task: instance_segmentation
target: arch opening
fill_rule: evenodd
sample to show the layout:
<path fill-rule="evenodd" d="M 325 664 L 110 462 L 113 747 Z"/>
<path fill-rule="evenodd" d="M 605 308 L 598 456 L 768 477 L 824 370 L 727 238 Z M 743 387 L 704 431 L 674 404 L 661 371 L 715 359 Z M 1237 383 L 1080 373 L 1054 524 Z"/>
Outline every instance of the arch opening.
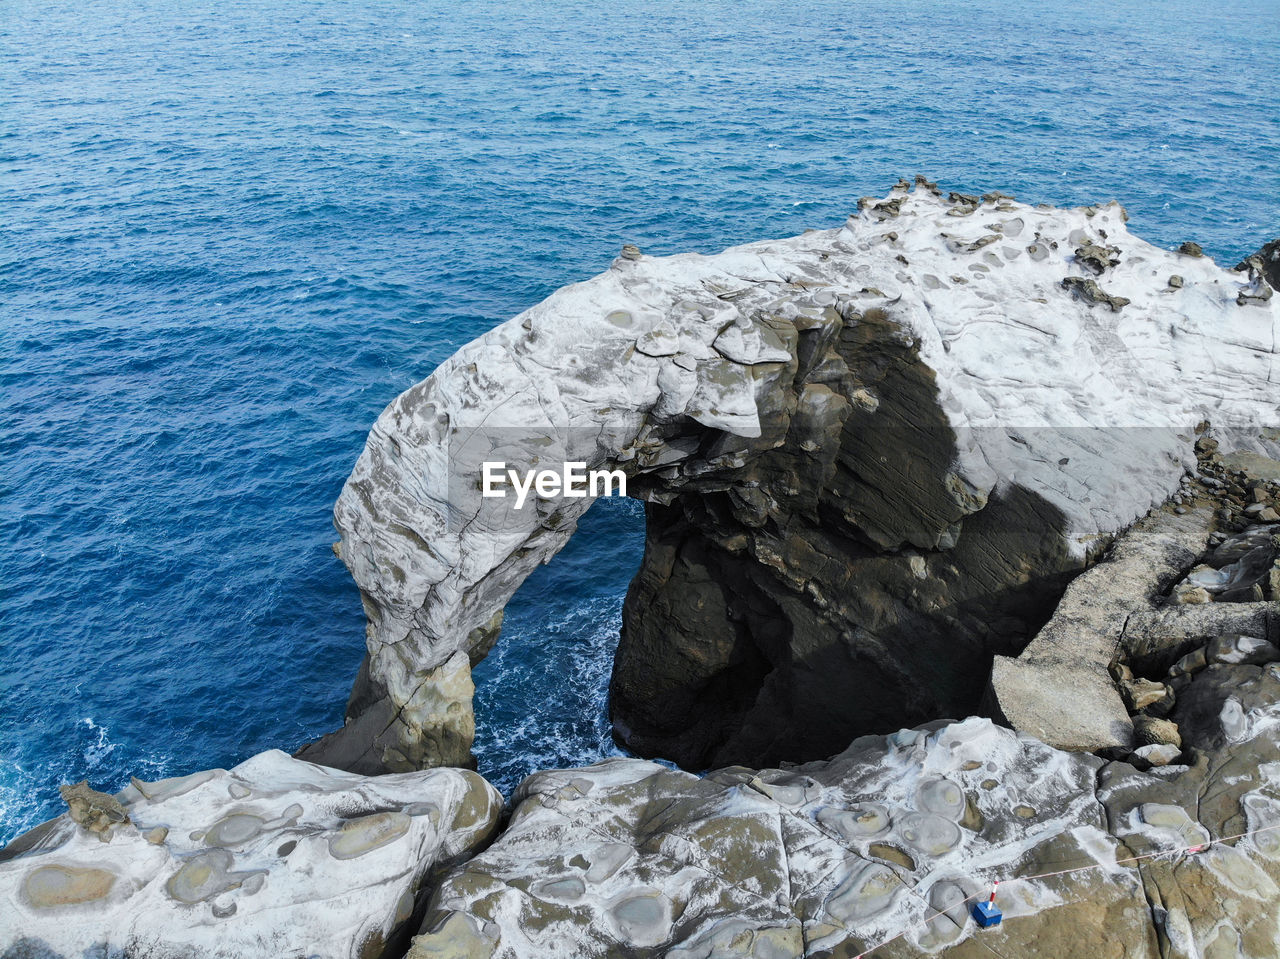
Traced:
<path fill-rule="evenodd" d="M 524 777 L 540 769 L 585 765 L 608 756 L 625 754 L 613 740 L 607 705 L 608 686 L 618 642 L 624 595 L 641 562 L 644 540 L 644 507 L 639 501 L 623 497 L 598 499 L 579 521 L 577 531 L 548 564 L 534 569 L 507 604 L 500 638 L 485 658 L 473 668 L 476 733 L 472 749 L 479 771 L 496 787 L 508 794 Z"/>

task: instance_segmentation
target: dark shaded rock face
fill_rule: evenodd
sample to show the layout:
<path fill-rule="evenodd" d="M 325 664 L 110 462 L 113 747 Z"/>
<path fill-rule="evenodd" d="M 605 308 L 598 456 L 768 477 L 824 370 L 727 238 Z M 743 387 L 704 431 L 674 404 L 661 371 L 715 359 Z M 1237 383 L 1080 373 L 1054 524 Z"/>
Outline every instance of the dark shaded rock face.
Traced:
<path fill-rule="evenodd" d="M 1265 244 L 1256 252 L 1235 267 L 1239 271 L 1248 271 L 1251 266 L 1260 273 L 1274 290 L 1280 290 L 1280 237 Z"/>
<path fill-rule="evenodd" d="M 811 759 L 831 755 L 857 734 L 887 731 L 942 715 L 970 715 L 977 706 L 994 653 L 1015 653 L 1048 615 L 1071 572 L 1082 566 L 1065 548 L 1063 518 L 1053 505 L 1024 489 L 988 497 L 953 472 L 960 453 L 958 438 L 942 413 L 934 377 L 912 341 L 883 308 L 837 317 L 809 336 L 808 377 L 798 370 L 793 414 L 782 442 L 734 472 L 701 477 L 731 486 L 728 490 L 680 493 L 668 503 L 649 503 L 645 560 L 629 591 L 611 689 L 612 716 L 618 736 L 637 753 L 669 757 L 687 768 Z"/>

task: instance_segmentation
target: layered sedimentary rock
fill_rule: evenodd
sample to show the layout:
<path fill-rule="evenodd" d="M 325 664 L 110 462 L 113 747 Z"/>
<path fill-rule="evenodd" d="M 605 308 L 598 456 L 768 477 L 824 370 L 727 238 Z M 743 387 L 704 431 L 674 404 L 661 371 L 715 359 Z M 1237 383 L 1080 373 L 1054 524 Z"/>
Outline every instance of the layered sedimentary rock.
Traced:
<path fill-rule="evenodd" d="M 301 753 L 318 761 L 367 772 L 467 763 L 473 727 L 470 668 L 496 641 L 504 605 L 530 571 L 562 547 L 591 499 L 486 497 L 479 488 L 485 460 L 521 470 L 573 462 L 626 472 L 629 493 L 648 501 L 645 562 L 629 593 L 611 694 L 615 729 L 635 749 L 696 766 L 829 756 L 857 733 L 975 709 L 994 653 L 1015 653 L 1039 628 L 1068 579 L 1125 526 L 1170 495 L 1193 462 L 1194 427 L 1207 420 L 1230 447 L 1264 449 L 1258 427 L 1280 423 L 1275 353 L 1280 310 L 1262 273 L 1228 273 L 1203 256 L 1157 249 L 1129 234 L 1119 205 L 1061 210 L 941 192 L 923 183 L 865 204 L 842 228 L 735 248 L 715 256 L 648 257 L 629 247 L 604 275 L 564 289 L 462 349 L 382 413 L 336 507 L 340 555 L 359 585 L 368 618 L 368 655 L 350 699 L 345 727 Z"/>
<path fill-rule="evenodd" d="M 924 182 L 863 206 L 844 228 L 702 257 L 647 258 L 629 247 L 607 274 L 561 292 L 464 349 L 383 413 L 338 504 L 339 554 L 355 574 L 368 615 L 368 651 L 342 729 L 302 752 L 327 764 L 394 774 L 372 778 L 266 752 L 238 766 L 101 794 L 84 783 L 62 787 L 69 812 L 0 849 L 0 957 L 267 957 L 557 957 L 803 957 L 1008 955 L 1270 957 L 1280 954 L 1280 648 L 1280 479 L 1276 345 L 1280 325 L 1271 246 L 1227 274 L 1189 245 L 1172 254 L 1129 236 L 1119 206 L 1063 211 L 940 192 Z M 509 466 L 619 470 L 648 505 L 645 561 L 628 595 L 612 688 L 615 728 L 635 748 L 718 770 L 704 777 L 636 759 L 533 775 L 516 791 L 514 816 L 495 844 L 502 799 L 475 773 L 417 767 L 466 763 L 472 732 L 470 667 L 497 641 L 504 605 L 529 571 L 561 548 L 592 498 L 484 496 L 483 462 Z M 848 740 L 853 732 L 975 708 L 985 688 L 989 710 L 1013 729 L 976 717 Z M 978 933 L 966 910 L 999 880 L 1004 924 Z M 1064 585 L 1142 515 L 1092 571 Z M 768 761 L 835 754 L 832 759 L 767 769 Z"/>
<path fill-rule="evenodd" d="M 1203 667 L 1182 684 L 1170 720 L 1182 730 L 1174 764 L 1142 772 L 1130 764 L 1056 749 L 984 719 L 937 723 L 883 737 L 864 737 L 833 759 L 782 770 L 722 769 L 702 778 L 637 760 L 614 760 L 587 768 L 535 774 L 520 787 L 510 826 L 494 845 L 450 875 L 439 889 L 408 956 L 495 959 L 622 956 L 706 959 L 803 957 L 1048 956 L 1064 958 L 1204 956 L 1260 959 L 1280 954 L 1280 751 L 1274 733 L 1280 724 L 1280 666 L 1220 663 Z M 969 918 L 969 904 L 987 896 L 997 880 L 1004 923 L 984 932 Z"/>
<path fill-rule="evenodd" d="M 400 954 L 422 913 L 434 873 L 481 848 L 495 833 L 503 804 L 498 793 L 474 772 L 443 769 L 372 778 L 325 769 L 271 750 L 229 770 L 210 770 L 152 783 L 137 780 L 116 798 L 97 793 L 83 785 L 64 789 L 70 812 L 30 831 L 0 851 L 0 954 L 7 959 L 53 959 L 89 956 L 222 959 L 297 956 L 369 959 Z"/>
<path fill-rule="evenodd" d="M 534 775 L 517 791 L 511 824 L 497 842 L 442 882 L 409 953 L 411 959 L 463 955 L 477 959 L 627 955 L 707 959 L 800 957 L 1048 955 L 1062 957 L 1269 957 L 1280 954 L 1280 928 L 1274 909 L 1280 886 L 1280 602 L 1185 603 L 1171 588 L 1203 557 L 1223 568 L 1279 540 L 1280 524 L 1249 525 L 1226 504 L 1256 481 L 1238 470 L 1231 486 L 1214 487 L 1216 453 L 1202 462 L 1203 482 L 1188 482 L 1169 506 L 1147 517 L 1118 540 L 1106 561 L 1074 581 L 1019 672 L 996 671 L 992 684 L 1010 718 L 1074 749 L 1068 752 L 984 719 L 935 723 L 883 737 L 863 737 L 834 759 L 781 769 L 725 768 L 701 778 L 632 759 Z M 968 910 L 998 884 L 1003 924 L 980 931 Z M 1081 733 L 1124 727 L 1115 741 L 1083 744 Z M 1107 757 L 1081 751 L 1085 745 L 1101 745 Z"/>

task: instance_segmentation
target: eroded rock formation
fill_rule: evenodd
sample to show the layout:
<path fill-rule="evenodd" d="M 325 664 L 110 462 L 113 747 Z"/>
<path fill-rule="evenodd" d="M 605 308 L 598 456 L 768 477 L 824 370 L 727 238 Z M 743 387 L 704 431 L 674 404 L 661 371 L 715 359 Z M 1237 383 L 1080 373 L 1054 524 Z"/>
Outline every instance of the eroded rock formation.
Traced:
<path fill-rule="evenodd" d="M 1248 273 L 1255 289 L 1245 292 L 1246 297 L 1256 301 L 1265 302 L 1270 299 L 1270 291 L 1280 288 L 1280 237 L 1265 244 L 1256 252 L 1234 267 L 1238 271 Z M 1265 280 L 1267 289 L 1263 289 L 1261 284 L 1257 282 L 1259 278 Z"/>
<path fill-rule="evenodd" d="M 691 959 L 856 958 L 875 945 L 874 958 L 1003 956 L 1104 957 L 1238 956 L 1259 959 L 1280 954 L 1275 908 L 1280 890 L 1280 753 L 1274 733 L 1280 721 L 1280 665 L 1216 664 L 1190 676 L 1171 715 L 1182 731 L 1181 763 L 1141 773 L 1132 764 L 1058 750 L 984 719 L 937 723 L 883 737 L 864 737 L 830 760 L 784 769 L 725 768 L 701 778 L 638 760 L 614 760 L 583 769 L 538 773 L 521 785 L 510 826 L 494 845 L 451 874 L 438 889 L 409 959 L 464 956 L 485 959 L 634 956 Z M 984 932 L 969 918 L 968 904 L 987 895 L 996 880 L 1004 923 Z"/>
<path fill-rule="evenodd" d="M 434 873 L 483 847 L 496 831 L 503 802 L 495 790 L 474 772 L 440 769 L 372 779 L 319 767 L 271 750 L 229 770 L 210 770 L 152 783 L 137 781 L 115 798 L 78 786 L 66 794 L 70 813 L 25 833 L 0 852 L 0 954 L 7 959 L 57 959 L 92 955 L 192 959 L 305 956 L 339 959 L 373 959 L 402 954 L 407 934 L 417 928 Z"/>
<path fill-rule="evenodd" d="M 674 757 L 687 766 L 827 756 L 857 733 L 974 709 L 993 654 L 1017 652 L 1044 620 L 1063 586 L 1115 533 L 1173 493 L 1193 459 L 1194 426 L 1207 419 L 1233 446 L 1258 448 L 1258 427 L 1280 422 L 1275 355 L 1280 302 L 1261 299 L 1266 277 L 1224 271 L 1200 254 L 1162 251 L 1130 235 L 1119 205 L 1062 210 L 941 192 L 921 180 L 861 209 L 843 228 L 735 248 L 715 256 L 647 257 L 629 247 L 606 274 L 567 288 L 463 348 L 381 414 L 336 508 L 340 553 L 359 586 L 368 617 L 367 652 L 342 728 L 301 753 L 309 759 L 365 772 L 467 763 L 473 728 L 470 668 L 496 641 L 504 605 L 530 571 L 565 544 L 590 499 L 537 499 L 526 507 L 480 494 L 481 463 L 494 460 L 522 470 L 574 461 L 627 472 L 630 493 L 649 502 L 646 561 L 630 592 L 612 689 L 615 729 L 636 750 Z"/>
<path fill-rule="evenodd" d="M 1226 561 L 1280 526 L 1249 527 L 1231 516 L 1228 489 L 1190 482 L 1175 500 L 1121 536 L 1105 561 L 1075 580 L 1028 654 L 994 673 L 992 687 L 1019 731 L 978 719 L 940 721 L 885 737 L 864 736 L 831 760 L 780 769 L 725 768 L 700 778 L 636 760 L 614 760 L 583 769 L 537 773 L 517 790 L 511 824 L 494 845 L 455 871 L 439 886 L 410 959 L 458 955 L 489 959 L 541 956 L 795 957 L 1040 955 L 1094 957 L 1230 956 L 1263 959 L 1280 951 L 1273 904 L 1280 895 L 1280 669 L 1280 595 L 1263 602 L 1185 604 L 1169 591 L 1207 549 Z M 998 881 L 1005 922 L 995 930 L 978 931 L 967 910 Z M 1113 738 L 1101 743 L 1082 743 L 1096 729 Z M 1211 481 L 1217 454 L 1201 466 Z"/>

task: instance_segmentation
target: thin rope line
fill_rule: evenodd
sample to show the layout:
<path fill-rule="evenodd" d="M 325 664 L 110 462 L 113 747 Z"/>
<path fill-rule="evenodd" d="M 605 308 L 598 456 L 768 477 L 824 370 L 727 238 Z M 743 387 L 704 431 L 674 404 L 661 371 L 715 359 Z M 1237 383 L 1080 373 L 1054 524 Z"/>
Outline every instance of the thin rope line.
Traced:
<path fill-rule="evenodd" d="M 1200 852 L 1216 845 L 1280 829 L 1280 822 L 1254 830 L 1221 837 L 1210 837 L 1202 842 L 1116 860 L 1110 863 L 1094 863 L 1089 865 L 1027 876 L 1016 876 L 998 881 L 1004 885 L 1021 881 L 1025 882 L 1099 869 L 1107 869 L 1144 860 L 1164 857 L 1186 852 Z M 896 934 L 873 945 L 857 955 L 854 959 L 864 959 L 876 951 L 903 937 L 909 932 L 926 924 L 941 916 L 945 916 L 958 907 L 963 907 L 987 894 L 985 890 L 968 897 L 909 925 Z M 914 893 L 914 889 L 902 881 L 903 887 Z M 923 897 L 916 893 L 918 899 L 925 901 Z"/>

